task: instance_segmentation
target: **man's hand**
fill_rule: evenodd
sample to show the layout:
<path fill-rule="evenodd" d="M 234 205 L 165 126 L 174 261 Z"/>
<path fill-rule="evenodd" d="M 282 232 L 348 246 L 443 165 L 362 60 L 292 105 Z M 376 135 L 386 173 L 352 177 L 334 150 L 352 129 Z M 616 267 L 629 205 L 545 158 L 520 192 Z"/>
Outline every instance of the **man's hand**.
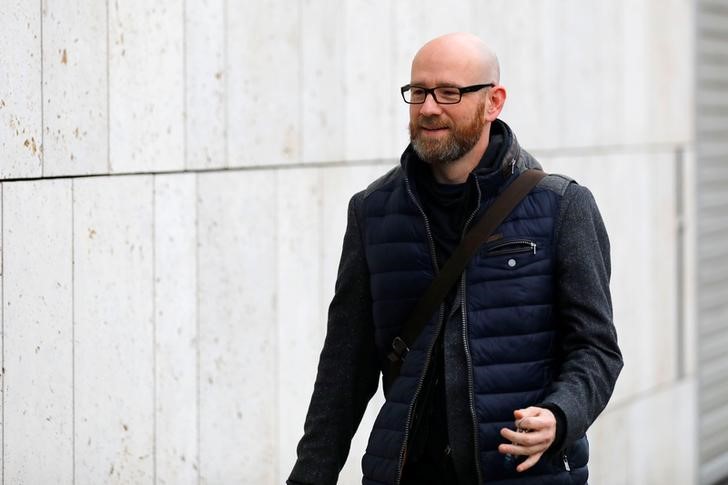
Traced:
<path fill-rule="evenodd" d="M 505 428 L 501 428 L 501 435 L 512 443 L 499 445 L 498 451 L 504 454 L 529 456 L 526 460 L 517 466 L 516 471 L 521 472 L 525 471 L 537 463 L 543 454 L 554 441 L 556 434 L 556 418 L 550 410 L 537 407 L 527 407 L 529 408 L 514 411 L 516 428 L 522 432 L 518 432 Z"/>

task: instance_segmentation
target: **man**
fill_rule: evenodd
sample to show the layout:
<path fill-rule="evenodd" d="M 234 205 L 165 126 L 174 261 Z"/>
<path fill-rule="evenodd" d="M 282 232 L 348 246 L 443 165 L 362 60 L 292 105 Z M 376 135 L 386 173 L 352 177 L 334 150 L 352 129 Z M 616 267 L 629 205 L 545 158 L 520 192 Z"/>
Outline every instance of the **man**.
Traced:
<path fill-rule="evenodd" d="M 399 375 L 385 392 L 386 401 L 376 420 L 362 464 L 364 485 L 401 484 L 586 484 L 588 447 L 585 432 L 608 401 L 623 363 L 613 323 L 609 287 L 609 242 L 591 192 L 564 177 L 550 175 L 543 179 L 511 213 L 469 263 L 460 280 L 407 352 Z M 460 33 L 442 36 L 425 44 L 413 59 L 410 83 L 402 88 L 403 99 L 409 104 L 411 143 L 403 153 L 400 165 L 351 199 L 342 256 L 312 400 L 289 484 L 335 484 L 369 399 L 377 389 L 380 372 L 389 372 L 385 359 L 406 318 L 464 234 L 504 188 L 524 170 L 541 167 L 517 142 L 510 128 L 498 119 L 507 95 L 500 83 L 497 56 L 476 36 Z"/>

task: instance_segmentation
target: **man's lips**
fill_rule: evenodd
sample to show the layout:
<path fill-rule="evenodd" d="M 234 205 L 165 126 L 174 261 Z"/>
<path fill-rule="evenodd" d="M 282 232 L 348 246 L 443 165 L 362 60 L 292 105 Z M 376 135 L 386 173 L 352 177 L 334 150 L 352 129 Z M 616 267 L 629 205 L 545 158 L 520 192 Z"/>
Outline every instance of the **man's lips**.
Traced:
<path fill-rule="evenodd" d="M 420 125 L 420 129 L 427 132 L 435 132 L 444 131 L 450 128 L 446 126 L 426 126 Z"/>

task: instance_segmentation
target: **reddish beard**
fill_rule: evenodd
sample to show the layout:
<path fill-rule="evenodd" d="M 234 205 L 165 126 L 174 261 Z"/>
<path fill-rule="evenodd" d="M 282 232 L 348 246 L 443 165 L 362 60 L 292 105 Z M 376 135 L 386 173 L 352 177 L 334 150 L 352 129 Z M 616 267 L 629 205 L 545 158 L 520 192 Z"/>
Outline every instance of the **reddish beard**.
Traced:
<path fill-rule="evenodd" d="M 410 137 L 414 150 L 423 161 L 430 163 L 447 163 L 461 158 L 473 148 L 479 140 L 486 122 L 485 117 L 485 102 L 479 104 L 476 112 L 472 119 L 466 124 L 458 126 L 453 124 L 449 119 L 439 116 L 418 116 L 416 122 L 410 121 L 409 125 Z M 451 131 L 442 138 L 427 137 L 422 135 L 423 129 L 435 129 L 437 128 L 446 128 Z"/>

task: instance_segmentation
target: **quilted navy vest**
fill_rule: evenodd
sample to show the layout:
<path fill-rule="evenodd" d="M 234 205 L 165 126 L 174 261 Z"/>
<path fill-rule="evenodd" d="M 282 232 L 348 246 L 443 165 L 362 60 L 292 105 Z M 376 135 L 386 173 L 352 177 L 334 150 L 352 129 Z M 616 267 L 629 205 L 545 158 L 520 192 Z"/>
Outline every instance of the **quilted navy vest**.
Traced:
<path fill-rule="evenodd" d="M 512 484 L 558 484 L 585 483 L 587 474 L 588 445 L 584 437 L 564 455 L 542 460 L 528 472 L 518 474 L 496 449 L 503 441 L 498 431 L 503 427 L 513 427 L 513 410 L 542 402 L 554 377 L 557 363 L 555 354 L 556 324 L 553 317 L 554 297 L 554 229 L 560 206 L 560 194 L 539 184 L 519 205 L 496 231 L 498 239 L 484 245 L 469 263 L 460 284 L 460 297 L 465 314 L 462 332 L 467 359 L 469 389 L 464 390 L 469 401 L 476 437 L 473 458 L 483 483 Z M 435 276 L 434 246 L 426 218 L 418 200 L 414 184 L 406 177 L 408 159 L 421 164 L 409 149 L 402 157 L 402 164 L 369 187 L 364 201 L 361 221 L 367 262 L 369 268 L 376 342 L 383 361 L 409 312 Z M 421 385 L 434 341 L 443 319 L 441 310 L 430 321 L 411 348 L 403 364 L 400 375 L 386 392 L 386 401 L 376 419 L 362 463 L 364 485 L 399 484 L 412 410 Z M 538 165 L 526 152 L 518 149 L 515 140 L 502 169 L 483 174 L 473 173 L 477 177 L 481 195 L 480 213 L 521 170 Z"/>

